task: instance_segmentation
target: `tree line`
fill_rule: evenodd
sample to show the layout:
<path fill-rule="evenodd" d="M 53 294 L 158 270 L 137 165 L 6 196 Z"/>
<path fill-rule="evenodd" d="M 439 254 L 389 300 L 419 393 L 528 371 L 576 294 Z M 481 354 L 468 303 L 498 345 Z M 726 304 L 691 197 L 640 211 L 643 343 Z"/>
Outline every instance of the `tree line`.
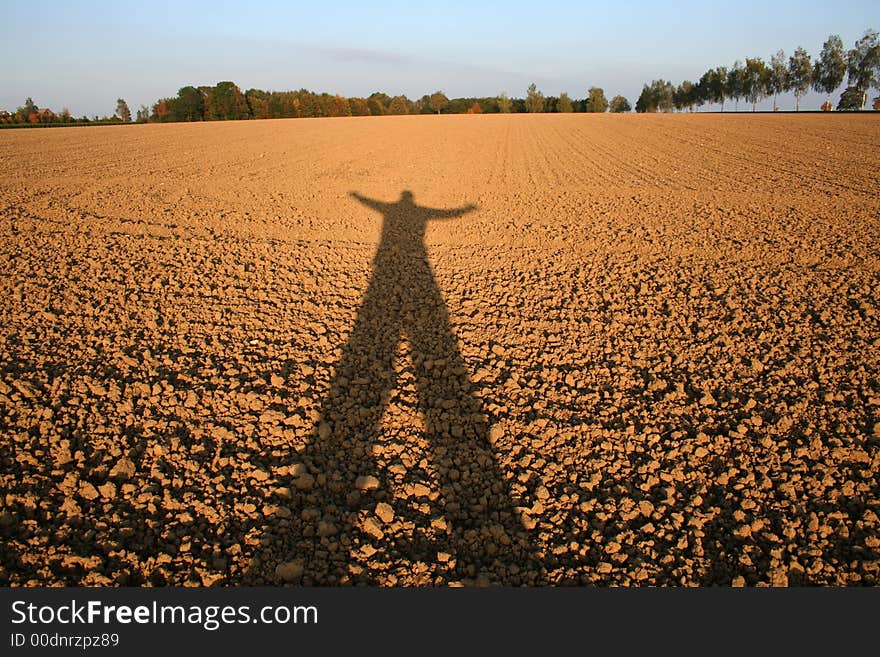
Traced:
<path fill-rule="evenodd" d="M 98 117 L 100 116 L 89 117 L 84 115 L 78 118 L 71 115 L 70 111 L 66 107 L 57 113 L 48 108 L 41 108 L 29 96 L 22 105 L 13 112 L 0 110 L 0 127 L 14 127 L 31 126 L 35 127 L 81 125 L 99 125 L 129 123 L 132 119 L 128 106 L 122 98 L 118 99 L 115 115 Z"/>
<path fill-rule="evenodd" d="M 746 58 L 744 63 L 738 60 L 729 68 L 721 66 L 707 70 L 697 82 L 686 80 L 677 85 L 662 79 L 644 85 L 635 107 L 637 112 L 652 112 L 691 111 L 705 104 L 718 104 L 723 112 L 726 101 L 733 100 L 738 112 L 740 99 L 750 103 L 754 112 L 758 102 L 770 96 L 774 98 L 773 110 L 778 110 L 777 101 L 779 94 L 793 92 L 796 100 L 796 110 L 799 111 L 801 99 L 811 89 L 827 95 L 821 109 L 831 110 L 831 94 L 839 88 L 846 77 L 847 85 L 837 106 L 837 110 L 863 110 L 866 104 L 868 92 L 871 88 L 880 90 L 880 42 L 877 31 L 869 30 L 846 51 L 840 35 L 832 35 L 826 40 L 818 57 L 814 61 L 804 47 L 798 47 L 789 58 L 781 49 L 771 56 L 768 63 L 759 57 Z M 880 109 L 880 96 L 874 102 L 874 109 Z"/>
<path fill-rule="evenodd" d="M 605 99 L 604 90 L 592 86 L 584 99 L 571 98 L 567 93 L 545 97 L 532 83 L 523 98 L 513 98 L 504 93 L 495 97 L 478 97 L 448 98 L 441 90 L 414 100 L 404 95 L 390 96 L 382 92 L 376 92 L 367 97 L 347 97 L 325 93 L 316 93 L 303 88 L 297 91 L 265 91 L 251 88 L 243 92 L 233 82 L 225 81 L 213 86 L 187 86 L 180 89 L 176 96 L 159 100 L 147 114 L 147 107 L 138 112 L 138 120 L 160 122 L 256 119 L 279 118 L 367 116 L 424 114 L 469 114 L 535 112 L 585 112 L 628 111 L 632 108 L 624 97 L 618 95 L 610 103 Z"/>
<path fill-rule="evenodd" d="M 532 83 L 523 98 L 511 97 L 504 93 L 494 97 L 448 98 L 441 90 L 412 101 L 404 95 L 391 96 L 378 91 L 365 98 L 318 93 L 303 89 L 296 91 L 268 91 L 249 89 L 243 92 L 233 81 L 222 81 L 213 86 L 187 86 L 180 88 L 176 96 L 160 99 L 150 107 L 142 105 L 133 118 L 137 122 L 178 122 L 282 118 L 370 116 L 421 114 L 544 113 L 593 112 L 627 112 L 632 110 L 627 99 L 619 95 L 608 101 L 602 88 L 590 87 L 584 99 L 571 98 L 566 92 L 556 96 L 546 96 Z M 74 119 L 65 109 L 60 115 L 38 106 L 29 98 L 15 113 L 0 113 L 0 124 L 17 125 L 70 125 L 132 122 L 132 115 L 124 99 L 118 99 L 116 113 L 111 117 Z"/>

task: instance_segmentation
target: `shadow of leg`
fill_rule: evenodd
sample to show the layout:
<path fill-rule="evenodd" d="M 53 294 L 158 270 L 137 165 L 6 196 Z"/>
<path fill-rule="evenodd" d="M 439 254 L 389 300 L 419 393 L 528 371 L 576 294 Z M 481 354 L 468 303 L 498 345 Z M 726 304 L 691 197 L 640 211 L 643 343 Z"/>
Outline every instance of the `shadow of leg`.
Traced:
<path fill-rule="evenodd" d="M 274 526 L 264 535 L 262 556 L 258 561 L 259 572 L 251 573 L 256 581 L 288 581 L 314 585 L 331 585 L 358 581 L 371 582 L 368 576 L 352 577 L 350 553 L 363 543 L 358 531 L 359 513 L 387 497 L 388 486 L 371 453 L 390 390 L 395 389 L 395 373 L 392 367 L 400 333 L 400 323 L 396 307 L 380 279 L 374 277 L 333 377 L 310 442 L 307 447 L 291 459 L 289 488 L 291 496 L 289 502 L 290 517 L 284 528 Z"/>
<path fill-rule="evenodd" d="M 511 502 L 508 485 L 497 463 L 490 444 L 488 417 L 481 401 L 475 394 L 443 301 L 426 262 L 419 286 L 418 303 L 404 308 L 405 324 L 412 337 L 413 349 L 417 359 L 419 406 L 425 417 L 426 435 L 433 461 L 440 476 L 442 509 L 449 526 L 448 542 L 457 562 L 455 572 L 460 579 L 473 582 L 514 585 L 525 582 L 525 572 L 536 573 L 535 555 L 530 540 Z"/>

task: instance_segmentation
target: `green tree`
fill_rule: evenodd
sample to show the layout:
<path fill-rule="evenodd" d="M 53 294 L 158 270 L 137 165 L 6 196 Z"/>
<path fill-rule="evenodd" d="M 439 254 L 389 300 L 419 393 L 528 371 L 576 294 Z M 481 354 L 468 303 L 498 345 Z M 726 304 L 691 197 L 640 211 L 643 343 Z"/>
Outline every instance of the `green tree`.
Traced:
<path fill-rule="evenodd" d="M 387 114 L 387 109 L 391 101 L 391 97 L 386 94 L 382 92 L 373 92 L 368 98 L 368 100 L 374 100 L 378 102 L 383 108 L 383 114 Z"/>
<path fill-rule="evenodd" d="M 654 96 L 657 108 L 664 112 L 672 112 L 674 109 L 674 93 L 675 89 L 674 85 L 670 82 L 665 81 L 661 79 L 656 85 L 652 92 Z"/>
<path fill-rule="evenodd" d="M 349 103 L 352 116 L 370 116 L 370 111 L 366 99 L 354 97 L 349 99 Z"/>
<path fill-rule="evenodd" d="M 253 89 L 249 89 L 244 93 L 250 116 L 256 119 L 267 119 L 271 117 L 270 94 L 261 90 Z"/>
<path fill-rule="evenodd" d="M 302 89 L 295 93 L 294 104 L 295 116 L 306 117 L 318 117 L 322 116 L 322 109 L 317 95 L 306 89 Z"/>
<path fill-rule="evenodd" d="M 150 109 L 143 105 L 142 104 L 136 114 L 136 123 L 146 123 L 149 119 Z"/>
<path fill-rule="evenodd" d="M 637 100 L 635 108 L 637 112 L 658 112 L 656 111 L 671 112 L 674 108 L 674 103 L 675 87 L 669 82 L 662 79 L 652 81 L 650 85 L 644 85 L 642 92 Z"/>
<path fill-rule="evenodd" d="M 315 116 L 320 117 L 327 117 L 336 116 L 335 112 L 336 108 L 334 98 L 329 94 L 325 92 L 319 94 L 315 94 L 315 107 L 316 109 Z"/>
<path fill-rule="evenodd" d="M 444 93 L 440 91 L 437 91 L 430 96 L 430 105 L 433 110 L 438 114 L 440 114 L 442 108 L 450 101 Z"/>
<path fill-rule="evenodd" d="M 484 113 L 499 113 L 498 98 L 494 97 L 486 97 L 478 99 Z"/>
<path fill-rule="evenodd" d="M 556 105 L 556 111 L 562 113 L 569 113 L 573 112 L 573 107 L 570 98 L 566 92 L 562 92 L 560 95 Z"/>
<path fill-rule="evenodd" d="M 25 123 L 29 122 L 31 116 L 36 116 L 39 110 L 38 107 L 31 97 L 27 97 L 23 106 L 18 108 L 16 112 L 18 116 L 18 122 Z"/>
<path fill-rule="evenodd" d="M 464 114 L 471 105 L 474 99 L 464 98 L 455 98 L 449 100 L 447 104 L 443 108 L 443 112 L 447 114 Z"/>
<path fill-rule="evenodd" d="M 711 69 L 703 74 L 699 80 L 695 85 L 694 94 L 694 101 L 697 108 L 710 101 L 711 91 Z"/>
<path fill-rule="evenodd" d="M 752 105 L 752 112 L 756 111 L 756 106 L 759 101 L 766 96 L 768 84 L 769 76 L 767 68 L 764 62 L 761 58 L 746 58 L 746 62 L 743 77 L 743 95 Z"/>
<path fill-rule="evenodd" d="M 174 113 L 178 116 L 176 120 L 187 121 L 200 121 L 206 118 L 216 118 L 214 117 L 205 117 L 206 99 L 204 92 L 192 86 L 186 86 L 179 89 L 176 100 L 174 104 Z"/>
<path fill-rule="evenodd" d="M 545 108 L 545 99 L 542 93 L 538 91 L 535 83 L 531 83 L 527 90 L 527 95 L 525 101 L 526 111 L 530 113 L 537 113 L 544 112 Z"/>
<path fill-rule="evenodd" d="M 121 98 L 117 99 L 116 115 L 122 122 L 127 123 L 131 123 L 131 113 L 127 104 L 125 100 Z"/>
<path fill-rule="evenodd" d="M 512 103 L 506 92 L 503 92 L 498 96 L 497 101 L 499 112 L 504 113 L 510 113 L 512 110 Z"/>
<path fill-rule="evenodd" d="M 627 99 L 621 95 L 616 95 L 610 102 L 610 112 L 615 113 L 623 113 L 631 111 L 631 106 Z"/>
<path fill-rule="evenodd" d="M 774 112 L 778 110 L 778 106 L 777 102 L 778 94 L 787 92 L 790 89 L 787 62 L 785 56 L 784 51 L 778 50 L 771 58 L 768 70 L 768 92 L 773 94 L 774 99 L 773 108 Z"/>
<path fill-rule="evenodd" d="M 840 111 L 859 111 L 863 105 L 864 92 L 860 89 L 854 86 L 848 86 L 841 95 L 837 108 Z"/>
<path fill-rule="evenodd" d="M 277 92 L 268 92 L 265 96 L 265 108 L 258 108 L 251 104 L 251 111 L 254 118 L 258 118 L 258 111 L 264 112 L 268 118 L 282 118 L 284 109 L 292 108 L 290 106 L 289 94 Z M 250 106 L 253 92 L 248 90 L 246 96 Z"/>
<path fill-rule="evenodd" d="M 706 102 L 711 102 L 711 88 L 712 70 L 710 69 L 703 74 L 696 85 L 696 89 L 697 105 L 701 105 Z"/>
<path fill-rule="evenodd" d="M 684 80 L 676 89 L 673 98 L 675 108 L 680 111 L 686 108 L 692 112 L 695 99 L 695 86 L 690 80 Z"/>
<path fill-rule="evenodd" d="M 810 87 L 813 79 L 813 69 L 810 56 L 802 47 L 798 47 L 789 60 L 789 65 L 788 70 L 790 87 L 796 98 L 796 111 L 799 111 L 800 100 Z"/>
<path fill-rule="evenodd" d="M 343 117 L 352 116 L 352 112 L 348 98 L 342 96 L 338 94 L 334 95 L 332 100 L 333 112 L 332 116 Z M 406 112 L 404 113 L 408 113 L 408 101 L 404 95 L 403 99 Z"/>
<path fill-rule="evenodd" d="M 263 119 L 274 118 L 271 113 L 272 107 L 270 101 L 272 94 L 256 89 L 248 89 L 245 93 L 245 97 L 249 110 L 249 114 L 255 119 Z"/>
<path fill-rule="evenodd" d="M 847 66 L 842 39 L 839 35 L 831 35 L 824 44 L 819 57 L 814 66 L 814 74 L 813 87 L 817 92 L 826 94 L 826 101 L 830 104 L 830 96 L 842 83 L 846 72 Z"/>
<path fill-rule="evenodd" d="M 745 69 L 738 59 L 734 64 L 732 68 L 728 71 L 726 85 L 726 94 L 735 100 L 735 111 L 738 111 L 738 105 L 739 99 L 743 96 L 744 88 Z"/>
<path fill-rule="evenodd" d="M 222 81 L 213 87 L 205 89 L 205 117 L 214 120 L 236 120 L 249 118 L 249 110 L 246 99 L 237 86 L 232 81 Z M 194 118 L 186 120 L 199 120 Z"/>
<path fill-rule="evenodd" d="M 635 105 L 635 110 L 637 113 L 656 112 L 656 107 L 653 102 L 650 86 L 645 83 Z"/>
<path fill-rule="evenodd" d="M 586 112 L 595 113 L 603 113 L 607 111 L 608 107 L 608 102 L 604 94 L 604 90 L 602 88 L 592 87 L 588 90 L 588 96 L 586 102 Z"/>
<path fill-rule="evenodd" d="M 268 106 L 266 110 L 270 118 L 291 118 L 300 116 L 301 96 L 301 92 L 272 92 L 268 94 L 267 101 Z"/>
<path fill-rule="evenodd" d="M 389 105 L 388 113 L 392 115 L 402 115 L 409 114 L 409 106 L 408 101 L 405 96 L 395 96 Z"/>
<path fill-rule="evenodd" d="M 878 42 L 878 33 L 873 30 L 867 30 L 861 39 L 855 42 L 854 48 L 847 53 L 848 82 L 849 86 L 860 90 L 862 94 L 859 108 L 864 108 L 867 101 L 867 92 L 869 88 L 880 88 L 880 42 Z"/>
<path fill-rule="evenodd" d="M 728 68 L 721 66 L 711 70 L 711 82 L 709 90 L 710 98 L 710 102 L 720 103 L 720 107 L 722 114 L 724 111 L 724 104 L 725 100 L 728 95 L 728 88 L 727 84 L 728 76 Z"/>

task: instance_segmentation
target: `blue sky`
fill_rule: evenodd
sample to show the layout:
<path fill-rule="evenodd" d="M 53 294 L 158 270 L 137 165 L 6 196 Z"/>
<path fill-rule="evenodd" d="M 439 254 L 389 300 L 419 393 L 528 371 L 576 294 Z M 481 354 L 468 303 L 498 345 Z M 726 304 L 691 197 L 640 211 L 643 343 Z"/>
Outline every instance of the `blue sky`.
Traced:
<path fill-rule="evenodd" d="M 522 95 L 533 80 L 547 96 L 566 92 L 581 99 L 590 85 L 604 87 L 608 98 L 620 92 L 634 102 L 644 82 L 661 77 L 675 81 L 698 78 L 707 68 L 751 56 L 768 57 L 780 47 L 788 54 L 801 44 L 815 57 L 829 34 L 839 33 L 848 48 L 868 28 L 880 29 L 880 3 L 862 0 L 740 1 L 727 4 L 689 1 L 509 2 L 358 2 L 343 0 L 332 2 L 191 2 L 159 0 L 111 3 L 90 1 L 25 3 L 18 0 L 0 0 L 0 108 L 15 109 L 30 95 L 39 105 L 57 110 L 66 105 L 75 115 L 113 114 L 117 97 L 124 97 L 133 111 L 188 84 L 209 84 L 231 79 L 241 87 L 281 90 L 302 88 L 354 96 L 378 90 L 416 98 L 440 88 L 449 96 Z M 794 99 L 784 99 L 782 107 L 793 107 Z M 821 103 L 814 95 L 804 106 Z"/>

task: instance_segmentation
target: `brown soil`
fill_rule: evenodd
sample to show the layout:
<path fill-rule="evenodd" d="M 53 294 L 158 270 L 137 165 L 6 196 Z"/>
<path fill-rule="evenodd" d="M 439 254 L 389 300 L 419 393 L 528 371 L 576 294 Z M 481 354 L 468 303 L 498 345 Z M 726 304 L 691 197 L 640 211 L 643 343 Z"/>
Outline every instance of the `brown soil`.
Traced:
<path fill-rule="evenodd" d="M 0 462 L 0 583 L 12 585 L 92 585 L 294 583 L 410 585 L 453 584 L 877 584 L 880 553 L 880 181 L 876 161 L 880 122 L 873 116 L 655 116 L 519 115 L 302 120 L 0 132 Z"/>

